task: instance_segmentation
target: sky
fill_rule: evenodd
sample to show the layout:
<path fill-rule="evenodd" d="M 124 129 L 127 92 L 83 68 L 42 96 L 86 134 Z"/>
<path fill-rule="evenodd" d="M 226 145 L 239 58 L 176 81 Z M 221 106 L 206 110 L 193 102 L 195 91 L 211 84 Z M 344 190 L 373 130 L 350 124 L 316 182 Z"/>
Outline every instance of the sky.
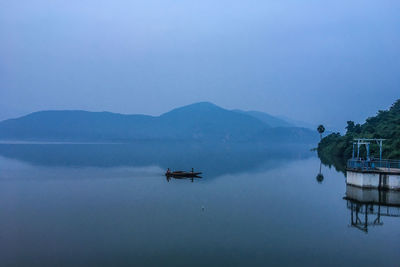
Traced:
<path fill-rule="evenodd" d="M 209 101 L 228 109 L 256 110 L 317 124 L 322 123 L 330 130 L 343 130 L 347 120 L 361 122 L 381 109 L 387 109 L 400 95 L 400 1 L 340 0 L 268 0 L 258 1 L 214 0 L 188 1 L 178 0 L 166 1 L 148 0 L 144 1 L 122 0 L 105 1 L 99 0 L 33 0 L 0 1 L 0 120 L 21 116 L 35 111 L 53 109 L 75 109 L 158 115 L 176 107 L 202 101 Z"/>

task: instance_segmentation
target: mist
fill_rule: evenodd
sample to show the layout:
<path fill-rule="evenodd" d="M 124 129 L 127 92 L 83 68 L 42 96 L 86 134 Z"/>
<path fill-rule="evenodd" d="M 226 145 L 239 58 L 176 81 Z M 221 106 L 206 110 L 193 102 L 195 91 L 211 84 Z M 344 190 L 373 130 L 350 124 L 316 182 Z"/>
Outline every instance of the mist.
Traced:
<path fill-rule="evenodd" d="M 228 109 L 257 110 L 311 123 L 322 123 L 330 130 L 342 130 L 347 120 L 363 121 L 378 110 L 387 108 L 399 97 L 400 41 L 400 2 L 395 1 L 198 1 L 51 1 L 10 1 L 0 3 L 0 120 L 16 117 L 39 110 L 58 109 L 75 109 L 158 115 L 177 107 L 199 101 L 209 101 Z"/>

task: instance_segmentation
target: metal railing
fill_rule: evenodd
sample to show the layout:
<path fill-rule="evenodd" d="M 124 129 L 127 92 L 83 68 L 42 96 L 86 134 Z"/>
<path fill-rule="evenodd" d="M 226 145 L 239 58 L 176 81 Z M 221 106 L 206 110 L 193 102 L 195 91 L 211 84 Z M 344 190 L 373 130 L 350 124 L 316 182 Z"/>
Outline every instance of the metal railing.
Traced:
<path fill-rule="evenodd" d="M 392 169 L 400 169 L 400 160 L 395 160 L 383 159 L 381 160 L 377 158 L 370 158 L 369 160 L 352 158 L 347 161 L 347 168 L 351 169 L 364 170 L 371 170 L 386 169 L 389 171 Z"/>

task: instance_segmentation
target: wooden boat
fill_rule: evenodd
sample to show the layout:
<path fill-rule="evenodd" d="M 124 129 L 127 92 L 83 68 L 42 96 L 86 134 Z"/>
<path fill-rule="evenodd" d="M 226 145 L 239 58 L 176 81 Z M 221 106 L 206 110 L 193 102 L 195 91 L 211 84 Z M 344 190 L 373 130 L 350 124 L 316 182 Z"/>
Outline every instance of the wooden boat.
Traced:
<path fill-rule="evenodd" d="M 172 177 L 183 177 L 181 178 L 188 177 L 197 177 L 201 174 L 203 173 L 199 172 L 195 172 L 192 170 L 191 172 L 179 171 L 172 171 L 172 172 L 168 169 L 166 173 L 165 172 L 165 176 Z"/>

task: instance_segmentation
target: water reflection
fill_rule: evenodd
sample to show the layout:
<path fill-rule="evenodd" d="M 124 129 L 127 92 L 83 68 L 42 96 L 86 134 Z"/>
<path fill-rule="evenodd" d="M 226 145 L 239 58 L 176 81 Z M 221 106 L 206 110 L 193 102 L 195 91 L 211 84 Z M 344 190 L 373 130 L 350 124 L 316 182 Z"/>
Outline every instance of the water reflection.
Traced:
<path fill-rule="evenodd" d="M 235 144 L 188 142 L 150 142 L 145 142 L 126 144 L 0 144 L 0 156 L 26 162 L 35 165 L 43 166 L 84 167 L 116 167 L 125 166 L 134 167 L 157 166 L 163 169 L 186 169 L 191 166 L 207 172 L 207 178 L 215 177 L 220 175 L 237 173 L 262 168 L 272 169 L 284 165 L 293 160 L 308 158 L 314 155 L 307 147 L 290 145 L 270 146 L 248 143 Z"/>
<path fill-rule="evenodd" d="M 34 262 L 41 266 L 56 266 L 60 261 L 72 266 L 99 266 L 113 263 L 131 266 L 249 266 L 356 266 L 361 265 L 394 266 L 398 263 L 397 250 L 400 220 L 380 216 L 379 222 L 385 223 L 385 227 L 380 227 L 378 234 L 364 236 L 358 229 L 346 227 L 353 210 L 353 222 L 358 223 L 366 217 L 361 213 L 365 208 L 354 208 L 363 198 L 352 197 L 354 207 L 347 209 L 343 198 L 346 188 L 342 174 L 322 166 L 321 171 L 325 177 L 323 186 L 317 184 L 315 178 L 320 163 L 316 158 L 294 160 L 303 156 L 295 151 L 275 152 L 264 148 L 256 149 L 221 146 L 217 149 L 198 149 L 194 146 L 184 152 L 168 151 L 162 160 L 161 155 L 173 146 L 149 149 L 144 146 L 112 146 L 108 148 L 96 145 L 90 148 L 79 146 L 60 147 L 44 146 L 40 148 L 29 146 L 0 148 L 0 159 L 0 237 L 0 260 L 4 266 L 30 266 Z M 168 167 L 175 169 L 188 169 L 192 167 L 205 173 L 202 179 L 186 180 L 164 180 L 163 174 Z M 154 165 L 146 167 L 111 167 L 120 165 Z M 367 224 L 376 220 L 376 215 L 368 214 Z M 103 165 L 107 167 L 70 168 L 69 166 L 99 166 Z M 208 179 L 219 173 L 229 173 L 214 179 Z M 379 215 L 387 210 L 381 205 Z M 25 161 L 10 160 L 11 156 Z M 375 246 L 385 241 L 385 246 Z M 347 196 L 353 195 L 349 188 Z M 124 153 L 130 158 L 121 158 Z"/>
<path fill-rule="evenodd" d="M 335 156 L 318 153 L 318 155 L 323 165 L 327 166 L 330 168 L 334 167 L 336 171 L 341 172 L 344 174 L 345 174 L 346 170 L 346 159 L 344 159 L 340 157 L 335 157 Z"/>
<path fill-rule="evenodd" d="M 316 179 L 319 184 L 321 184 L 323 182 L 324 178 L 324 177 L 321 170 L 322 166 L 322 162 L 320 161 L 319 173 L 317 174 Z"/>
<path fill-rule="evenodd" d="M 169 181 L 170 183 L 171 179 L 182 180 L 190 180 L 193 184 L 194 180 L 203 178 L 201 176 L 185 177 L 169 176 L 165 176 L 168 183 Z"/>
<path fill-rule="evenodd" d="M 370 227 L 379 226 L 383 225 L 382 217 L 400 217 L 400 192 L 396 191 L 389 191 L 374 189 L 363 189 L 348 185 L 346 187 L 346 196 L 343 198 L 347 201 L 346 205 L 349 210 L 351 215 L 350 220 L 350 226 L 358 229 L 366 233 L 368 233 Z"/>
<path fill-rule="evenodd" d="M 350 226 L 363 232 L 368 233 L 371 227 L 382 226 L 384 225 L 384 218 L 396 218 L 400 217 L 400 191 L 372 189 L 364 189 L 346 184 L 346 191 L 344 199 L 346 200 L 346 206 L 350 213 Z M 344 159 L 330 156 L 331 155 L 324 155 L 318 154 L 319 157 L 322 164 L 330 168 L 333 166 L 337 171 L 346 175 L 346 163 Z M 317 183 L 322 183 L 324 177 L 321 171 L 321 164 L 320 166 L 320 171 L 316 177 Z"/>

